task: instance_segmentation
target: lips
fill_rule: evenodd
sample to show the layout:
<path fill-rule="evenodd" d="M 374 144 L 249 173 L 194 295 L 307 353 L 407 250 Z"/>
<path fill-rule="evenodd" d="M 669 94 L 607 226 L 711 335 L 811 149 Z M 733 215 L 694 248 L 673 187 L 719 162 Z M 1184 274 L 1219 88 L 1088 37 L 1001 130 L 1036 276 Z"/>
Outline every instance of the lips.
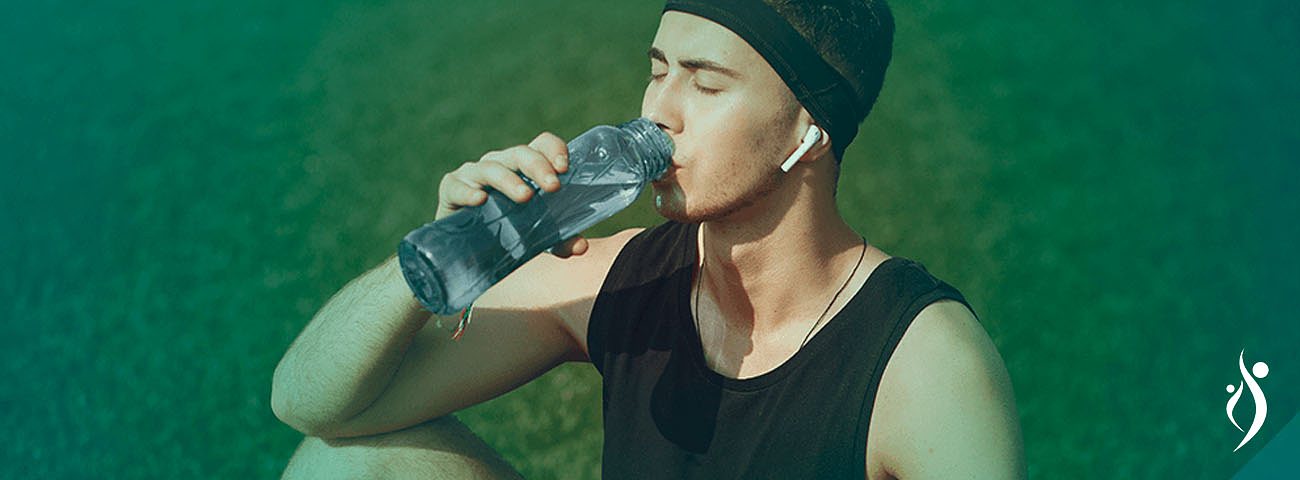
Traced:
<path fill-rule="evenodd" d="M 675 174 L 681 167 L 674 165 L 670 165 L 663 175 L 656 179 L 651 182 L 654 183 L 667 183 L 675 181 Z"/>

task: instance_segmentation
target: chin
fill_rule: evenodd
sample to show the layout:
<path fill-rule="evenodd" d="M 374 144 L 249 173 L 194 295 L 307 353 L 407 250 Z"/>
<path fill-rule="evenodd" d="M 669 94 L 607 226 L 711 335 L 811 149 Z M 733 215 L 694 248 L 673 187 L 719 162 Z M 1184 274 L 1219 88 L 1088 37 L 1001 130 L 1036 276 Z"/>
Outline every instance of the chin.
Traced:
<path fill-rule="evenodd" d="M 657 213 L 667 219 L 681 223 L 694 223 L 691 218 L 687 215 L 684 197 L 679 185 L 675 183 L 663 182 L 664 183 L 657 182 L 652 184 L 654 196 L 654 206 Z"/>
<path fill-rule="evenodd" d="M 720 220 L 726 218 L 738 210 L 734 208 L 723 208 L 700 211 L 690 211 L 686 206 L 684 202 L 668 202 L 662 203 L 656 202 L 656 210 L 660 215 L 669 220 L 676 222 L 689 224 Z"/>
<path fill-rule="evenodd" d="M 699 223 L 698 219 L 693 218 L 685 215 L 680 210 L 660 210 L 659 214 L 666 219 L 674 222 L 686 224 Z"/>
<path fill-rule="evenodd" d="M 670 220 L 681 223 L 700 223 L 725 219 L 753 207 L 757 200 L 770 193 L 771 188 L 765 188 L 753 191 L 748 195 L 728 200 L 716 198 L 712 195 L 700 194 L 703 198 L 696 197 L 695 208 L 689 206 L 682 188 L 676 183 L 654 184 L 655 208 L 660 215 Z"/>

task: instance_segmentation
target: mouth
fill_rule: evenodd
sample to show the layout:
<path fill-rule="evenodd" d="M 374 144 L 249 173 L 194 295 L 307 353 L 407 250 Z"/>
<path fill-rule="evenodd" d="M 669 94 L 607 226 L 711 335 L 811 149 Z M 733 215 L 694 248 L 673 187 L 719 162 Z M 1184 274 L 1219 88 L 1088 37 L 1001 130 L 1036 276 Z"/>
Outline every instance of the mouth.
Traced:
<path fill-rule="evenodd" d="M 660 177 L 652 181 L 652 183 L 667 183 L 675 181 L 675 176 L 677 171 L 681 169 L 681 167 L 675 164 L 671 164 L 668 168 Z"/>

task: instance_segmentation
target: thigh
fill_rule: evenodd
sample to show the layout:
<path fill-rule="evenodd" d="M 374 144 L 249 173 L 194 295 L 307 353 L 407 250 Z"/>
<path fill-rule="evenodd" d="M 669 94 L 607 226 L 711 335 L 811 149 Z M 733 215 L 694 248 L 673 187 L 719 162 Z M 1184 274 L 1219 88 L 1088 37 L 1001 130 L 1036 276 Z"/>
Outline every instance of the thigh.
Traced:
<path fill-rule="evenodd" d="M 283 475 L 283 479 L 368 479 L 382 480 L 416 479 L 522 479 L 521 475 L 516 471 L 485 443 L 450 414 L 403 430 L 370 436 L 333 439 L 305 438 L 293 455 Z"/>

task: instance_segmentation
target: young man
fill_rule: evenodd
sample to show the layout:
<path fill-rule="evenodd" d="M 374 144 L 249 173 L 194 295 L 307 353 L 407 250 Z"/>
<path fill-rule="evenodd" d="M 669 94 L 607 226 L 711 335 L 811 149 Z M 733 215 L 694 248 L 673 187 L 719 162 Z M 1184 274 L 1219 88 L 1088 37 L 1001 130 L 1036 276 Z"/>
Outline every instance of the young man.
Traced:
<path fill-rule="evenodd" d="M 737 1 L 669 1 L 649 53 L 651 73 L 641 110 L 674 140 L 673 167 L 653 185 L 658 211 L 671 221 L 650 230 L 629 230 L 604 239 L 574 239 L 558 249 L 561 256 L 539 255 L 477 300 L 472 325 L 459 342 L 429 325 L 430 316 L 414 301 L 393 258 L 350 283 L 324 306 L 291 347 L 276 370 L 272 402 L 277 416 L 308 436 L 290 463 L 285 477 L 506 478 L 518 476 L 469 431 L 446 415 L 511 390 L 565 361 L 591 361 L 604 376 L 605 478 L 1022 478 L 1026 472 L 1013 393 L 1002 360 L 959 293 L 913 262 L 885 254 L 848 227 L 833 200 L 839 160 L 879 91 L 892 42 L 892 18 L 883 2 L 838 2 L 828 7 Z M 523 172 L 548 192 L 560 188 L 555 175 L 568 167 L 564 141 L 546 132 L 527 145 L 497 151 L 446 175 L 439 186 L 438 218 L 485 200 L 484 188 L 494 188 L 523 203 L 532 194 L 514 173 Z"/>

